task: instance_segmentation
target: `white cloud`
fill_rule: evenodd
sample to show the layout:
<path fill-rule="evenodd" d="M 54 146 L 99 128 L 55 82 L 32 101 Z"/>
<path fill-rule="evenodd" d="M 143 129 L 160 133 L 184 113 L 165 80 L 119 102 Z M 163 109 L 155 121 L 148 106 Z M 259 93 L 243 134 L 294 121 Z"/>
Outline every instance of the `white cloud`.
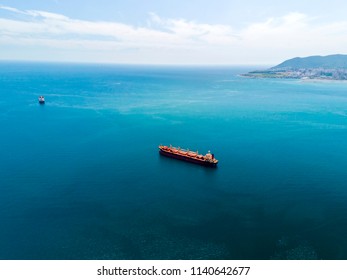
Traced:
<path fill-rule="evenodd" d="M 235 36 L 231 27 L 226 25 L 217 25 L 205 24 L 197 23 L 193 21 L 189 21 L 182 19 L 162 19 L 157 14 L 151 13 L 150 15 L 153 22 L 162 29 L 167 31 L 171 34 L 175 34 L 178 38 L 183 39 L 202 42 L 210 44 L 227 44 L 235 41 Z"/>
<path fill-rule="evenodd" d="M 0 5 L 0 9 L 1 9 L 17 13 L 24 13 L 25 15 L 25 12 L 24 12 L 12 7 L 4 6 Z"/>
<path fill-rule="evenodd" d="M 15 59 L 12 52 L 8 52 L 12 45 L 18 49 L 23 48 L 23 54 L 29 51 L 25 47 L 40 49 L 43 56 L 64 50 L 64 53 L 80 51 L 78 58 L 87 61 L 104 61 L 142 63 L 208 63 L 241 64 L 264 63 L 278 63 L 290 57 L 318 54 L 343 53 L 347 40 L 347 21 L 322 24 L 316 19 L 301 13 L 291 13 L 281 17 L 270 18 L 260 22 L 253 23 L 242 29 L 236 30 L 228 25 L 200 23 L 183 19 L 165 19 L 154 13 L 150 14 L 147 26 L 137 27 L 117 22 L 92 21 L 72 19 L 63 15 L 49 12 L 32 10 L 19 10 L 15 8 L 0 5 L 0 9 L 5 10 L 10 13 L 25 15 L 22 20 L 15 17 L 0 17 L 0 59 Z M 63 56 L 56 59 L 64 59 Z"/>

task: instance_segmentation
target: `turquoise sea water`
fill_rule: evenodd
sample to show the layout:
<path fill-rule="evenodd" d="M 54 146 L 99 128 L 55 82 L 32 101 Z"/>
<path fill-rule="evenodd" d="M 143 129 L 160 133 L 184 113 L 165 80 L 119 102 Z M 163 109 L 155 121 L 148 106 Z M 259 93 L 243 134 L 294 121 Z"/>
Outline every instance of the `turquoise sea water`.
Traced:
<path fill-rule="evenodd" d="M 163 67 L 21 63 L 1 62 L 0 67 L 0 223 L 0 259 L 347 259 L 347 185 L 346 181 L 347 157 L 347 82 L 305 82 L 294 80 L 267 80 L 243 78 L 237 75 L 254 69 L 223 67 Z M 220 161 L 218 168 L 213 169 L 158 156 L 158 144 L 171 144 L 205 153 L 210 149 Z M 36 100 L 40 94 L 46 97 L 46 105 L 40 106 Z"/>

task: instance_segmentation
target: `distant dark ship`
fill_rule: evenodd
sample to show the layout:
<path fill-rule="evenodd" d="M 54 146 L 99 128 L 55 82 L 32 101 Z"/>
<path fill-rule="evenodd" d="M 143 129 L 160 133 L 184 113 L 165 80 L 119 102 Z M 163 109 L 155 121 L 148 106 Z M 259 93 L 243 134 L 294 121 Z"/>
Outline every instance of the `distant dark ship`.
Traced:
<path fill-rule="evenodd" d="M 198 152 L 195 152 L 183 149 L 170 146 L 166 146 L 160 145 L 159 148 L 159 153 L 162 155 L 173 158 L 190 162 L 206 166 L 215 167 L 217 166 L 218 162 L 218 160 L 214 158 L 214 154 L 212 154 L 209 152 L 205 155 L 198 154 Z"/>
<path fill-rule="evenodd" d="M 44 104 L 45 102 L 45 100 L 44 96 L 39 96 L 38 100 L 40 104 Z"/>

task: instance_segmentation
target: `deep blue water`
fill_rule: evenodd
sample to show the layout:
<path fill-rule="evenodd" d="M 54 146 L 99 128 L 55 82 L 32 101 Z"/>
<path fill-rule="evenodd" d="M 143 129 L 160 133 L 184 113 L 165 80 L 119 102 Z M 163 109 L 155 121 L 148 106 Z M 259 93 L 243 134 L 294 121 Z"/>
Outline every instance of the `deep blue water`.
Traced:
<path fill-rule="evenodd" d="M 168 67 L 22 63 L 1 62 L 0 70 L 0 259 L 347 259 L 347 82 L 304 82 L 295 80 L 249 79 L 237 75 L 253 69 L 225 67 Z M 171 144 L 205 153 L 210 149 L 220 161 L 216 170 L 159 156 L 158 144 Z M 40 94 L 45 96 L 47 104 L 40 106 L 36 100 Z"/>

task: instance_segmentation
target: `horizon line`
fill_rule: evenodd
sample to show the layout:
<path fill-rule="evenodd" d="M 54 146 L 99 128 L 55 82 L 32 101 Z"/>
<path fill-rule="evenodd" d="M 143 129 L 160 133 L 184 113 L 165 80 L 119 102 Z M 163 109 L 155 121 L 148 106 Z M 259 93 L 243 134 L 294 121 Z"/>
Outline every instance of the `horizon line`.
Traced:
<path fill-rule="evenodd" d="M 52 64 L 72 64 L 93 65 L 126 66 L 156 66 L 161 67 L 159 66 L 178 67 L 200 67 L 198 66 L 205 67 L 272 67 L 273 64 L 266 63 L 262 64 L 247 64 L 213 63 L 200 63 L 198 64 L 190 63 L 137 63 L 129 62 L 125 63 L 109 62 L 87 61 L 73 61 L 65 60 L 67 61 L 49 60 L 42 60 L 20 59 L 0 59 L 0 63 L 8 62 L 13 63 L 40 63 L 45 64 L 43 63 Z"/>

